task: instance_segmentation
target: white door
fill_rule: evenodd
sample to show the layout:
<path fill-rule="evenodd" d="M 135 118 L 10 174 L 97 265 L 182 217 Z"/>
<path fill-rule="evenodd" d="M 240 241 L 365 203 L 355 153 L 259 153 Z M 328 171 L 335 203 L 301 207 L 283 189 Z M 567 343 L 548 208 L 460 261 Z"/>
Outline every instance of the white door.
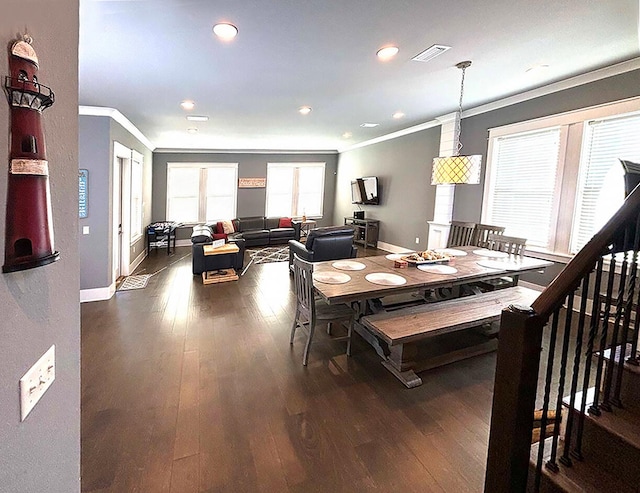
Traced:
<path fill-rule="evenodd" d="M 121 276 L 129 275 L 130 249 L 130 218 L 131 198 L 131 162 L 132 150 L 114 141 L 113 191 L 112 203 L 113 221 L 112 229 L 113 233 L 113 282 Z"/>

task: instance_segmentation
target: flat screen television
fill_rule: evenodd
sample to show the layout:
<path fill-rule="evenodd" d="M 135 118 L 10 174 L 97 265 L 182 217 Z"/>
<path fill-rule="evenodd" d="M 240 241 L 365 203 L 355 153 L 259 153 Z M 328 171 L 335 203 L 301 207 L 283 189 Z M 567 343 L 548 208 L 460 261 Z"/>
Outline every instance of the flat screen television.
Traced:
<path fill-rule="evenodd" d="M 363 177 L 351 181 L 351 190 L 352 204 L 358 204 L 377 205 L 379 204 L 378 181 L 377 177 Z"/>

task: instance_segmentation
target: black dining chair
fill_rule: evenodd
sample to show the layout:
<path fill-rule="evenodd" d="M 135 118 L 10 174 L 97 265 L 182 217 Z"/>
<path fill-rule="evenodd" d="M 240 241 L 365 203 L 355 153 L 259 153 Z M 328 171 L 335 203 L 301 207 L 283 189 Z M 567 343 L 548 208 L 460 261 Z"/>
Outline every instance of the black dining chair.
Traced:
<path fill-rule="evenodd" d="M 351 338 L 355 317 L 355 313 L 350 306 L 343 304 L 329 305 L 321 301 L 316 302 L 314 295 L 313 277 L 314 263 L 304 261 L 295 253 L 293 260 L 293 268 L 296 299 L 296 310 L 290 336 L 290 344 L 293 344 L 296 330 L 299 326 L 308 328 L 308 336 L 303 355 L 303 365 L 307 366 L 309 353 L 317 322 L 327 323 L 327 333 L 331 336 L 331 325 L 335 322 L 343 321 L 348 323 L 346 336 L 331 337 L 333 341 L 347 341 L 346 355 L 351 356 Z"/>

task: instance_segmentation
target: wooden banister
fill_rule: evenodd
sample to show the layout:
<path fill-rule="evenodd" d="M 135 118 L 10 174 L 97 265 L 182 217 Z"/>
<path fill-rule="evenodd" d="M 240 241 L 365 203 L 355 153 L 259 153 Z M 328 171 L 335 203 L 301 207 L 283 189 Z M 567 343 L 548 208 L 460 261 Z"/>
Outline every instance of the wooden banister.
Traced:
<path fill-rule="evenodd" d="M 500 342 L 498 350 L 492 411 L 485 486 L 485 493 L 507 493 L 524 492 L 526 488 L 530 452 L 531 436 L 541 349 L 543 328 L 546 323 L 529 308 L 511 306 L 502 311 L 501 320 Z"/>
<path fill-rule="evenodd" d="M 578 286 L 582 278 L 593 269 L 597 260 L 613 242 L 617 230 L 630 222 L 635 224 L 637 217 L 640 213 L 640 185 L 630 193 L 619 210 L 605 225 L 571 260 L 557 277 L 550 283 L 533 304 L 532 307 L 537 314 L 545 319 L 562 304 L 565 296 Z"/>

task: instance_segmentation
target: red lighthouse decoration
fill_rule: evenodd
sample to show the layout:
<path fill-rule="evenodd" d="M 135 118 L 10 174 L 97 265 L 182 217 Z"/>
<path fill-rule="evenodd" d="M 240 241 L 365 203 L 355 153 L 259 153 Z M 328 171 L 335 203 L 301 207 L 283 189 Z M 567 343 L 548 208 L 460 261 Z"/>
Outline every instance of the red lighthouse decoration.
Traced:
<path fill-rule="evenodd" d="M 48 165 L 41 119 L 42 111 L 54 103 L 54 94 L 51 89 L 39 83 L 37 75 L 38 69 L 38 58 L 31 44 L 31 38 L 26 35 L 11 44 L 9 58 L 10 75 L 5 78 L 5 87 L 10 107 L 10 159 L 7 190 L 6 226 L 5 237 L 5 263 L 2 268 L 4 273 L 28 269 L 48 264 L 58 260 L 60 254 L 54 251 L 52 216 L 49 192 Z"/>

